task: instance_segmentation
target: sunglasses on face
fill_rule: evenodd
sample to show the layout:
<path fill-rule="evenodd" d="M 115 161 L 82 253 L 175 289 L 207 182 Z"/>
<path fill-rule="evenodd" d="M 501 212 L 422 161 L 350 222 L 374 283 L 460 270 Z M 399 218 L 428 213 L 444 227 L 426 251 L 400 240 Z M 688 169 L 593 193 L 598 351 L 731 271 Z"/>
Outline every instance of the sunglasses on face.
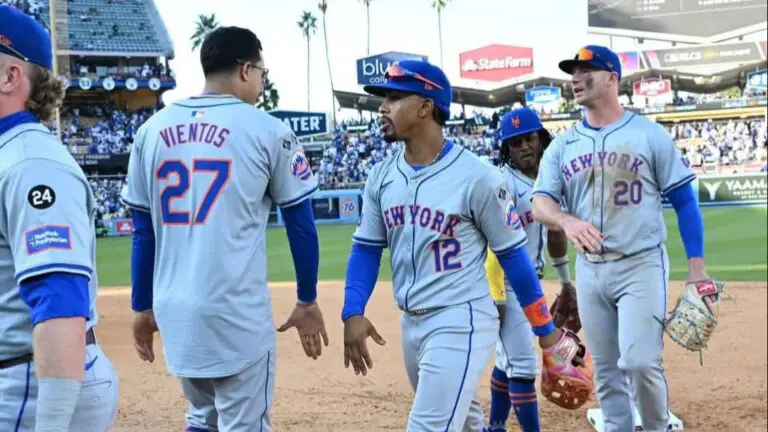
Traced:
<path fill-rule="evenodd" d="M 605 67 L 607 67 L 609 72 L 613 73 L 615 72 L 612 66 L 606 61 L 597 53 L 587 48 L 581 48 L 578 52 L 576 56 L 575 60 L 587 61 L 591 61 L 595 59 L 599 60 Z"/>
<path fill-rule="evenodd" d="M 385 73 L 385 79 L 389 80 L 394 79 L 412 78 L 422 82 L 430 86 L 434 87 L 443 91 L 443 87 L 417 73 L 408 70 L 404 68 L 398 64 L 392 64 Z"/>

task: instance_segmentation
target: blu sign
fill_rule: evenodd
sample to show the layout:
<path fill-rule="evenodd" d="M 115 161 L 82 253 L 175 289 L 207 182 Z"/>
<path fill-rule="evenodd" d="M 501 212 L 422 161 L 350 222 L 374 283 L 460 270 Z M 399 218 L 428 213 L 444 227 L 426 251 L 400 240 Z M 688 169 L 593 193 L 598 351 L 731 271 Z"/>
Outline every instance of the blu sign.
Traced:
<path fill-rule="evenodd" d="M 416 60 L 427 61 L 429 57 L 422 55 L 398 52 L 393 51 L 357 60 L 357 79 L 359 85 L 380 84 L 384 82 L 384 76 L 387 69 L 392 63 L 404 60 Z"/>
<path fill-rule="evenodd" d="M 763 70 L 757 72 L 749 73 L 747 81 L 747 87 L 756 89 L 760 89 L 765 90 L 768 86 L 768 70 Z"/>
<path fill-rule="evenodd" d="M 290 111 L 277 110 L 275 111 L 270 111 L 269 114 L 279 119 L 289 126 L 296 136 L 300 138 L 325 134 L 329 133 L 327 114 L 319 112 L 312 112 Z"/>
<path fill-rule="evenodd" d="M 546 104 L 556 102 L 561 99 L 561 90 L 559 87 L 549 86 L 539 86 L 526 90 L 525 93 L 526 103 L 531 104 Z"/>

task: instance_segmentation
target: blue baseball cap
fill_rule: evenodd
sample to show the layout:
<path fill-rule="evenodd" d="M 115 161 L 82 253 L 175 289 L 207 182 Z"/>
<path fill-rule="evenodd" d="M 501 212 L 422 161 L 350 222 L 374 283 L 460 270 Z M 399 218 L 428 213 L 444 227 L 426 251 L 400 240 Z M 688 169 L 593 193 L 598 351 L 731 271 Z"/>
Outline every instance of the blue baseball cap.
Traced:
<path fill-rule="evenodd" d="M 537 113 L 529 108 L 525 107 L 513 110 L 504 115 L 501 121 L 500 133 L 500 140 L 503 141 L 516 137 L 541 130 L 543 126 Z"/>
<path fill-rule="evenodd" d="M 600 70 L 616 73 L 620 80 L 622 76 L 621 63 L 618 55 L 608 48 L 603 46 L 595 45 L 587 45 L 579 50 L 573 59 L 564 60 L 559 63 L 559 68 L 566 73 L 573 74 L 574 67 L 578 65 L 590 65 Z"/>
<path fill-rule="evenodd" d="M 14 8 L 3 4 L 0 8 L 0 52 L 40 66 L 50 70 L 53 70 L 53 52 L 49 33 L 42 25 L 33 18 Z"/>
<path fill-rule="evenodd" d="M 400 91 L 406 93 L 416 94 L 433 101 L 437 107 L 446 117 L 450 117 L 450 106 L 452 102 L 452 92 L 449 80 L 440 68 L 425 61 L 411 60 L 405 60 L 391 64 L 385 74 L 386 83 L 364 86 L 364 91 L 375 96 L 383 97 L 387 91 Z"/>

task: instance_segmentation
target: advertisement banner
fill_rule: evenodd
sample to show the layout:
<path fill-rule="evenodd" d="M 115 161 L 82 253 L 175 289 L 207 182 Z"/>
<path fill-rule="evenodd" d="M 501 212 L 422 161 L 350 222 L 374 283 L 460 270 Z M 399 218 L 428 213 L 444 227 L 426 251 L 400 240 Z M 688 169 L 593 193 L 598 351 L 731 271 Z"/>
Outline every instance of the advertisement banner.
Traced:
<path fill-rule="evenodd" d="M 753 25 L 762 23 L 766 21 L 767 6 L 765 0 L 588 0 L 588 26 L 638 32 L 708 38 Z"/>
<path fill-rule="evenodd" d="M 561 90 L 559 87 L 551 86 L 537 86 L 525 91 L 526 104 L 545 104 L 557 102 L 561 99 Z"/>
<path fill-rule="evenodd" d="M 290 111 L 282 110 L 275 110 L 268 113 L 282 121 L 293 130 L 294 134 L 300 138 L 328 134 L 329 130 L 328 117 L 326 113 L 318 112 Z"/>
<path fill-rule="evenodd" d="M 133 223 L 131 219 L 117 219 L 113 221 L 113 234 L 117 236 L 132 235 L 133 229 Z"/>
<path fill-rule="evenodd" d="M 640 66 L 639 55 L 637 51 L 633 51 L 629 52 L 621 52 L 617 53 L 618 57 L 619 57 L 622 69 L 622 75 L 625 76 L 640 70 Z"/>
<path fill-rule="evenodd" d="M 765 202 L 768 200 L 768 176 L 764 173 L 753 174 L 722 176 L 711 176 L 701 177 L 698 179 L 699 187 L 699 202 L 702 204 L 732 202 L 736 203 Z"/>
<path fill-rule="evenodd" d="M 761 71 L 753 72 L 748 75 L 747 83 L 747 87 L 753 89 L 759 89 L 766 90 L 768 81 L 768 70 L 763 70 Z"/>
<path fill-rule="evenodd" d="M 667 79 L 649 79 L 636 82 L 633 85 L 633 94 L 636 96 L 653 97 L 668 94 L 671 90 L 671 80 Z"/>
<path fill-rule="evenodd" d="M 751 42 L 740 42 L 715 45 L 706 45 L 690 47 L 647 50 L 642 53 L 645 63 L 649 68 L 656 69 L 707 66 L 732 63 L 748 63 L 757 62 L 765 59 L 765 53 L 760 50 L 758 42 Z"/>
<path fill-rule="evenodd" d="M 423 55 L 399 52 L 392 51 L 356 60 L 357 68 L 357 80 L 359 85 L 380 84 L 384 82 L 384 76 L 387 69 L 392 63 L 404 60 L 415 60 L 428 61 L 428 57 Z"/>
<path fill-rule="evenodd" d="M 459 54 L 460 66 L 460 77 L 467 79 L 486 81 L 503 81 L 533 73 L 533 48 L 494 44 Z"/>

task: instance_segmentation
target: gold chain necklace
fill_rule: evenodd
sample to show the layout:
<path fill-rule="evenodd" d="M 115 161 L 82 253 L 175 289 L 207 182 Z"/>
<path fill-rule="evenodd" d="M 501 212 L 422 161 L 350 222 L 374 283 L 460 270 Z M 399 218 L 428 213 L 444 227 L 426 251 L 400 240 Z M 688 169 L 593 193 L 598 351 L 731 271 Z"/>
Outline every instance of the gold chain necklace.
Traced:
<path fill-rule="evenodd" d="M 437 161 L 443 152 L 446 144 L 446 141 L 444 140 L 440 150 L 435 156 L 429 164 L 426 165 L 429 166 L 437 162 Z"/>

